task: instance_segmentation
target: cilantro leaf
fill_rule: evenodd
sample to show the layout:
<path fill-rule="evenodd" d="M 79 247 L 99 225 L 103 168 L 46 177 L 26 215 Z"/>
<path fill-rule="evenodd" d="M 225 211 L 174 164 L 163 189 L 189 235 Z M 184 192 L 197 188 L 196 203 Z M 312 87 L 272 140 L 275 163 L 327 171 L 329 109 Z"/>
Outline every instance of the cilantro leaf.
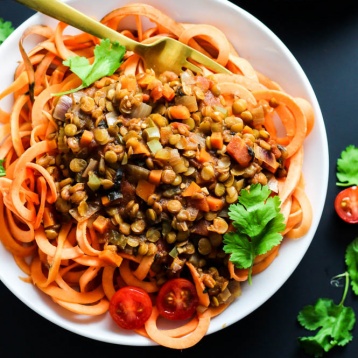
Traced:
<path fill-rule="evenodd" d="M 77 75 L 82 80 L 82 84 L 77 88 L 64 93 L 56 94 L 61 95 L 67 93 L 75 92 L 81 89 L 88 87 L 96 81 L 103 77 L 112 75 L 117 70 L 121 64 L 126 50 L 125 47 L 116 42 L 111 43 L 110 39 L 104 39 L 94 48 L 94 61 L 91 65 L 86 57 L 75 56 L 71 57 L 64 61 L 63 64 L 70 67 L 71 71 Z"/>
<path fill-rule="evenodd" d="M 319 330 L 314 336 L 303 337 L 299 337 L 299 341 L 301 346 L 307 353 L 316 357 L 321 357 L 324 353 L 329 351 L 335 346 L 343 346 L 350 342 L 353 337 L 351 333 L 355 323 L 355 315 L 353 309 L 350 307 L 346 307 L 342 304 L 336 305 L 332 300 L 325 298 L 319 298 L 314 306 L 308 305 L 301 310 L 297 318 L 300 324 L 309 331 Z"/>
<path fill-rule="evenodd" d="M 229 216 L 232 221 L 233 219 L 233 225 L 243 233 L 251 237 L 256 237 L 268 223 L 271 220 L 276 216 L 276 207 L 277 203 L 269 197 L 271 190 L 266 186 L 255 185 L 250 188 L 250 191 L 246 190 L 242 191 L 238 199 L 238 204 L 230 206 L 229 211 Z M 266 205 L 263 205 L 264 201 Z"/>
<path fill-rule="evenodd" d="M 223 240 L 224 245 L 223 250 L 230 255 L 230 259 L 237 268 L 252 268 L 256 256 L 267 252 L 282 241 L 282 237 L 281 232 L 285 229 L 284 217 L 280 210 L 280 200 L 278 196 L 270 197 L 271 191 L 267 186 L 263 186 L 259 184 L 254 184 L 247 190 L 245 189 L 241 191 L 237 203 L 229 206 L 228 214 L 236 230 L 235 232 L 225 233 Z"/>
<path fill-rule="evenodd" d="M 9 21 L 4 21 L 1 17 L 0 19 L 0 45 L 4 42 L 7 37 L 14 31 L 14 29 L 11 22 Z"/>
<path fill-rule="evenodd" d="M 346 149 L 341 152 L 341 157 L 337 161 L 337 172 L 336 174 L 338 181 L 336 184 L 338 186 L 347 186 L 358 185 L 358 148 L 353 145 L 348 145 Z"/>
<path fill-rule="evenodd" d="M 346 250 L 345 257 L 345 261 L 347 266 L 347 270 L 350 277 L 350 280 L 353 291 L 357 296 L 358 294 L 358 238 L 356 238 L 348 245 Z"/>
<path fill-rule="evenodd" d="M 226 253 L 230 253 L 230 259 L 237 267 L 242 268 L 248 268 L 251 266 L 255 256 L 252 243 L 244 236 L 241 236 L 240 233 L 234 232 L 230 232 L 224 235 L 224 244 L 225 242 L 224 250 Z"/>
<path fill-rule="evenodd" d="M 4 168 L 3 164 L 4 160 L 2 160 L 4 159 L 0 160 L 0 177 L 3 176 L 7 175 L 6 174 L 5 168 Z"/>

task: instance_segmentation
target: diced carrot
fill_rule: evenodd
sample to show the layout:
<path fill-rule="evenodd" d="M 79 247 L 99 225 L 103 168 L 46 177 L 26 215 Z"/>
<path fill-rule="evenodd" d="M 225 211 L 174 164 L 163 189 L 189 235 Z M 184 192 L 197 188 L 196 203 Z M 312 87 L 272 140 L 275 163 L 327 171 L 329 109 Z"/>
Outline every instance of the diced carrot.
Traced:
<path fill-rule="evenodd" d="M 241 166 L 246 167 L 248 166 L 252 158 L 252 157 L 249 152 L 248 148 L 245 142 L 242 138 L 238 136 L 234 136 L 229 143 L 226 148 L 228 154 L 240 164 Z"/>
<path fill-rule="evenodd" d="M 218 211 L 222 210 L 223 206 L 224 206 L 224 202 L 221 198 L 217 198 L 209 195 L 207 198 L 207 200 L 209 207 L 211 211 Z"/>
<path fill-rule="evenodd" d="M 196 158 L 200 163 L 203 163 L 212 161 L 212 157 L 210 153 L 206 151 L 207 150 L 203 147 L 201 147 L 200 151 L 197 153 Z"/>
<path fill-rule="evenodd" d="M 126 141 L 126 146 L 129 147 L 131 146 L 134 154 L 143 154 L 149 156 L 150 154 L 150 152 L 145 143 L 141 141 L 134 137 L 131 138 Z"/>
<path fill-rule="evenodd" d="M 169 116 L 173 119 L 181 119 L 181 120 L 190 118 L 190 112 L 188 108 L 186 106 L 182 105 L 176 105 L 168 108 L 168 112 Z"/>
<path fill-rule="evenodd" d="M 123 258 L 114 251 L 107 249 L 105 249 L 99 253 L 99 258 L 103 261 L 108 265 L 112 266 L 119 267 L 123 260 Z"/>
<path fill-rule="evenodd" d="M 137 143 L 138 143 L 133 149 L 134 154 L 141 154 L 150 155 L 150 153 L 146 145 L 142 142 L 138 141 Z"/>
<path fill-rule="evenodd" d="M 136 189 L 136 194 L 145 201 L 147 201 L 150 196 L 151 195 L 155 192 L 156 186 L 153 184 L 145 180 L 141 179 L 140 181 L 139 179 Z"/>
<path fill-rule="evenodd" d="M 110 223 L 110 220 L 101 215 L 100 215 L 94 220 L 93 224 L 93 228 L 97 231 L 103 234 L 108 228 Z"/>
<path fill-rule="evenodd" d="M 159 185 L 161 181 L 162 171 L 163 170 L 151 170 L 148 178 L 149 182 L 155 185 Z"/>
<path fill-rule="evenodd" d="M 223 147 L 223 137 L 222 132 L 213 132 L 211 135 L 210 140 L 212 148 L 221 150 Z"/>
<path fill-rule="evenodd" d="M 151 97 L 154 101 L 155 102 L 162 98 L 163 96 L 163 86 L 161 82 L 159 80 L 157 84 L 157 85 L 152 88 L 151 91 L 150 95 Z"/>
<path fill-rule="evenodd" d="M 110 201 L 108 196 L 106 195 L 105 195 L 101 197 L 101 202 L 103 206 L 105 206 L 109 205 Z"/>
<path fill-rule="evenodd" d="M 204 197 L 196 198 L 188 198 L 188 205 L 198 210 L 205 212 L 209 212 L 210 210 L 209 204 L 206 196 L 202 196 Z"/>
<path fill-rule="evenodd" d="M 138 78 L 137 79 L 138 84 L 143 88 L 146 88 L 151 82 L 155 80 L 155 76 L 151 74 L 142 74 L 144 75 Z"/>
<path fill-rule="evenodd" d="M 191 196 L 195 193 L 197 193 L 201 191 L 201 187 L 198 185 L 193 181 L 192 181 L 187 188 L 183 191 L 182 196 L 187 197 Z"/>
<path fill-rule="evenodd" d="M 164 127 L 160 127 L 160 141 L 163 146 L 168 144 L 169 142 L 169 136 L 173 134 L 172 129 L 170 126 L 162 126 Z"/>
<path fill-rule="evenodd" d="M 94 136 L 93 132 L 88 130 L 84 130 L 81 137 L 80 142 L 81 146 L 87 147 L 92 141 L 94 137 Z"/>
<path fill-rule="evenodd" d="M 163 87 L 163 95 L 167 101 L 171 101 L 175 96 L 175 92 L 174 89 L 169 86 L 169 84 L 165 84 Z"/>
<path fill-rule="evenodd" d="M 121 80 L 122 86 L 123 89 L 127 89 L 129 91 L 135 91 L 137 86 L 137 82 L 135 77 L 123 76 Z"/>

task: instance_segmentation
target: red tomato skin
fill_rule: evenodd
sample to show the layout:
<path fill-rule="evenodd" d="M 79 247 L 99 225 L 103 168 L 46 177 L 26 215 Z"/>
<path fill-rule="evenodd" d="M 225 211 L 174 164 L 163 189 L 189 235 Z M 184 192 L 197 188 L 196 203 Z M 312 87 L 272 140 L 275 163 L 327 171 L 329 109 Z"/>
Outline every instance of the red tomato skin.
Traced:
<path fill-rule="evenodd" d="M 354 224 L 358 223 L 358 186 L 353 186 L 342 190 L 336 196 L 334 204 L 335 210 L 339 217 L 347 223 Z"/>
<path fill-rule="evenodd" d="M 152 302 L 150 297 L 146 291 L 141 288 L 132 286 L 126 286 L 120 289 L 111 297 L 109 308 L 109 312 L 112 318 L 119 327 L 128 330 L 133 330 L 142 327 L 149 318 L 152 312 Z"/>
<path fill-rule="evenodd" d="M 189 280 L 182 278 L 177 278 L 167 281 L 160 289 L 156 300 L 156 304 L 159 314 L 163 317 L 170 320 L 184 320 L 192 317 L 195 312 L 199 302 L 195 287 Z"/>

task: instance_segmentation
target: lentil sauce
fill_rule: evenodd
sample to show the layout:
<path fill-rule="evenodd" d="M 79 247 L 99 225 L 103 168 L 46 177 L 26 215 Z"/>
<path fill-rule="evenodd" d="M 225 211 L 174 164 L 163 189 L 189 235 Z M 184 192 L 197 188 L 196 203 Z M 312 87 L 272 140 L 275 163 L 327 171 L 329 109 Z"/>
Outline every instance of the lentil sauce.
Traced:
<path fill-rule="evenodd" d="M 213 306 L 228 302 L 240 291 L 238 283 L 231 279 L 227 268 L 228 255 L 222 250 L 222 237 L 231 228 L 227 210 L 229 205 L 236 202 L 241 189 L 257 182 L 275 188 L 277 178 L 285 176 L 285 148 L 271 139 L 263 124 L 265 112 L 273 110 L 274 103 L 253 103 L 235 95 L 222 94 L 219 82 L 212 76 L 197 76 L 187 70 L 179 75 L 167 71 L 158 77 L 150 70 L 135 76 L 119 74 L 104 78 L 85 90 L 60 97 L 53 114 L 59 125 L 57 135 L 58 153 L 55 157 L 47 156 L 41 160 L 48 160 L 48 169 L 56 181 L 59 194 L 53 214 L 57 223 L 45 228 L 46 235 L 54 240 L 63 220 L 89 220 L 100 239 L 101 247 L 132 255 L 156 255 L 152 266 L 153 278 L 159 286 L 172 277 L 190 276 L 185 262 L 193 264 L 201 276 Z M 241 147 L 235 146 L 229 143 L 239 143 Z"/>

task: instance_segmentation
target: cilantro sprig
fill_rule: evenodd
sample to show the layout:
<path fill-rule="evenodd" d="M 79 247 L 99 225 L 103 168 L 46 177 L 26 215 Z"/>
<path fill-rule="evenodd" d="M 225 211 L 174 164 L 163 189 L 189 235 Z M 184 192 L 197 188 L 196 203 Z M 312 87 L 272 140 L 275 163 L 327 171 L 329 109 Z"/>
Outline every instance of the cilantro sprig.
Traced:
<path fill-rule="evenodd" d="M 349 274 L 346 272 L 333 278 L 345 277 L 345 286 L 343 295 L 341 301 L 337 306 L 332 299 L 325 298 L 319 298 L 314 305 L 305 306 L 299 313 L 297 319 L 302 326 L 308 330 L 313 331 L 317 331 L 315 335 L 311 336 L 301 337 L 299 339 L 300 344 L 307 354 L 317 357 L 322 357 L 325 353 L 330 351 L 334 346 L 343 346 L 350 342 L 353 338 L 351 331 L 355 323 L 355 314 L 352 308 L 344 306 L 344 302 L 348 291 L 349 281 Z"/>
<path fill-rule="evenodd" d="M 0 20 L 0 45 L 4 42 L 7 37 L 14 31 L 14 27 L 13 27 L 11 22 L 9 21 L 4 21 L 1 17 Z"/>
<path fill-rule="evenodd" d="M 56 95 L 61 95 L 75 92 L 89 86 L 99 79 L 103 77 L 112 75 L 120 66 L 126 51 L 125 47 L 116 42 L 112 42 L 108 39 L 102 39 L 100 44 L 95 46 L 94 53 L 94 60 L 92 65 L 86 57 L 76 56 L 71 57 L 64 61 L 63 64 L 69 67 L 71 71 L 77 75 L 82 80 L 82 84 L 78 87 L 69 91 L 59 93 Z"/>
<path fill-rule="evenodd" d="M 271 190 L 266 186 L 259 184 L 254 184 L 248 189 L 241 190 L 237 203 L 229 206 L 228 214 L 236 230 L 225 234 L 223 240 L 225 253 L 230 254 L 230 259 L 237 268 L 249 269 L 249 281 L 251 284 L 251 272 L 255 257 L 260 254 L 264 254 L 280 243 L 283 237 L 281 233 L 285 229 L 284 217 L 280 210 L 280 198 L 277 196 L 271 196 Z"/>
<path fill-rule="evenodd" d="M 336 346 L 343 346 L 349 343 L 353 338 L 352 333 L 356 320 L 356 316 L 354 311 L 351 307 L 343 306 L 350 286 L 355 294 L 358 295 L 358 237 L 347 246 L 345 254 L 345 261 L 347 268 L 346 272 L 334 277 L 333 280 L 344 278 L 345 282 L 344 290 L 341 301 L 337 306 L 332 300 L 327 298 L 319 298 L 314 305 L 307 305 L 300 311 L 297 318 L 300 324 L 309 331 L 317 331 L 314 336 L 299 337 L 299 343 L 306 353 L 315 357 L 321 357 L 326 353 Z"/>
<path fill-rule="evenodd" d="M 305 306 L 298 315 L 297 318 L 301 325 L 308 330 L 313 331 L 317 331 L 315 335 L 299 338 L 299 342 L 306 353 L 315 357 L 321 357 L 326 353 L 336 346 L 343 346 L 349 343 L 353 338 L 352 331 L 356 321 L 356 316 L 354 310 L 350 307 L 343 306 L 350 286 L 354 294 L 358 296 L 358 237 L 347 246 L 345 253 L 346 272 L 334 277 L 335 280 L 345 278 L 345 285 L 341 301 L 337 306 L 331 299 L 325 298 L 319 298 L 314 305 Z M 340 157 L 337 161 L 337 180 L 336 185 L 346 187 L 358 185 L 358 148 L 353 145 L 348 145 L 341 153 Z"/>
<path fill-rule="evenodd" d="M 341 156 L 337 161 L 337 171 L 336 175 L 338 180 L 336 184 L 338 186 L 343 186 L 347 187 L 349 186 L 358 185 L 358 148 L 353 145 L 349 145 L 341 152 Z"/>

